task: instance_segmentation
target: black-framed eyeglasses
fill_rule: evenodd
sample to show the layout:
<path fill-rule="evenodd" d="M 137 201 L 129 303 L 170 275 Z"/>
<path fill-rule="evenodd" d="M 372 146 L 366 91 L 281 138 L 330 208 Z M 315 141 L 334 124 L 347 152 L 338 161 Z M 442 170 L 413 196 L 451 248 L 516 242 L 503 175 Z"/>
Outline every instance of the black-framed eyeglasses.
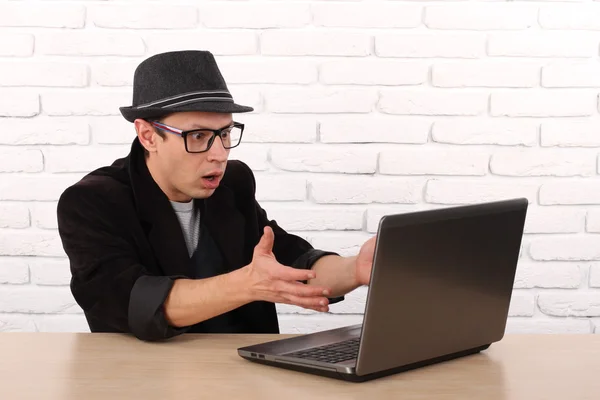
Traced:
<path fill-rule="evenodd" d="M 208 151 L 211 147 L 216 137 L 219 136 L 225 149 L 232 149 L 240 144 L 244 128 L 244 124 L 235 122 L 228 126 L 221 129 L 210 129 L 206 128 L 201 129 L 183 130 L 169 126 L 159 122 L 150 120 L 149 123 L 153 126 L 164 131 L 181 136 L 184 140 L 185 148 L 188 153 L 202 153 Z"/>

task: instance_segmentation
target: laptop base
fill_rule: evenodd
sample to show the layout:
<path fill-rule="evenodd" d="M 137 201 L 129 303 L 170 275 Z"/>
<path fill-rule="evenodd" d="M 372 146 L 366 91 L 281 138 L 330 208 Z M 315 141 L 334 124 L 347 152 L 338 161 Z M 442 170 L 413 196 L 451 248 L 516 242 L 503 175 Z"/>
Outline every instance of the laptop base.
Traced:
<path fill-rule="evenodd" d="M 343 373 L 333 368 L 329 370 L 307 365 L 291 364 L 284 362 L 252 357 L 244 354 L 240 356 L 245 359 L 256 363 L 310 374 L 357 383 L 363 382 L 419 368 L 444 362 L 471 355 L 474 355 L 489 348 L 491 344 L 487 344 L 482 346 L 418 362 L 361 376 L 350 373 Z"/>

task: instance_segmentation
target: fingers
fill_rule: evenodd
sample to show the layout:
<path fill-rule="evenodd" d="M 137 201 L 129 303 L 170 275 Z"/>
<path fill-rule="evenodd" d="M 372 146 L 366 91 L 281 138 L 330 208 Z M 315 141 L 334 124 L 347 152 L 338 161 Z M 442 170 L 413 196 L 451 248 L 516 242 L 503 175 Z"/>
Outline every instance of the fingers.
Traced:
<path fill-rule="evenodd" d="M 330 295 L 330 290 L 324 287 L 303 284 L 295 282 L 294 283 L 282 281 L 279 281 L 276 286 L 278 291 L 289 294 L 302 297 L 321 297 Z"/>
<path fill-rule="evenodd" d="M 255 250 L 258 250 L 262 254 L 267 254 L 271 252 L 273 247 L 274 241 L 274 234 L 272 230 L 269 226 L 265 226 L 263 235 L 260 240 L 258 244 L 256 245 Z"/>
<path fill-rule="evenodd" d="M 302 307 L 302 308 L 311 309 L 320 312 L 327 312 L 329 309 L 328 305 L 329 305 L 328 299 L 321 297 L 303 297 L 285 293 L 282 293 L 281 296 L 286 300 L 285 303 Z"/>
<path fill-rule="evenodd" d="M 315 272 L 311 270 L 304 270 L 291 267 L 287 267 L 280 264 L 278 268 L 274 268 L 272 272 L 274 277 L 286 281 L 303 281 L 315 278 Z"/>

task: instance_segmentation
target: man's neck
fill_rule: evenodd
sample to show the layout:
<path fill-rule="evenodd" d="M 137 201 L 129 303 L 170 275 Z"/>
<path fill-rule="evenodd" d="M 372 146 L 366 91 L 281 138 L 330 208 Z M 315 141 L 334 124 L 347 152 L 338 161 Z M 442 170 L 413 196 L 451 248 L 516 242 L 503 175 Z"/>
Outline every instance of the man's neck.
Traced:
<path fill-rule="evenodd" d="M 167 196 L 170 201 L 179 202 L 188 202 L 192 200 L 190 197 L 176 190 L 160 172 L 160 171 L 156 166 L 151 157 L 146 157 L 145 160 L 149 172 L 153 179 L 162 191 Z"/>

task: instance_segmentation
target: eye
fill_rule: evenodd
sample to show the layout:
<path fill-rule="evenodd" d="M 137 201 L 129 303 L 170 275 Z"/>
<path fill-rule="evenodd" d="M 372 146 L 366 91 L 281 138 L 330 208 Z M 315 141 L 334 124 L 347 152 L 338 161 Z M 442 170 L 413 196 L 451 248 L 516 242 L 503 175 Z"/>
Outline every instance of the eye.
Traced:
<path fill-rule="evenodd" d="M 190 135 L 191 136 L 193 140 L 202 140 L 206 137 L 206 133 L 202 132 L 195 132 Z"/>

